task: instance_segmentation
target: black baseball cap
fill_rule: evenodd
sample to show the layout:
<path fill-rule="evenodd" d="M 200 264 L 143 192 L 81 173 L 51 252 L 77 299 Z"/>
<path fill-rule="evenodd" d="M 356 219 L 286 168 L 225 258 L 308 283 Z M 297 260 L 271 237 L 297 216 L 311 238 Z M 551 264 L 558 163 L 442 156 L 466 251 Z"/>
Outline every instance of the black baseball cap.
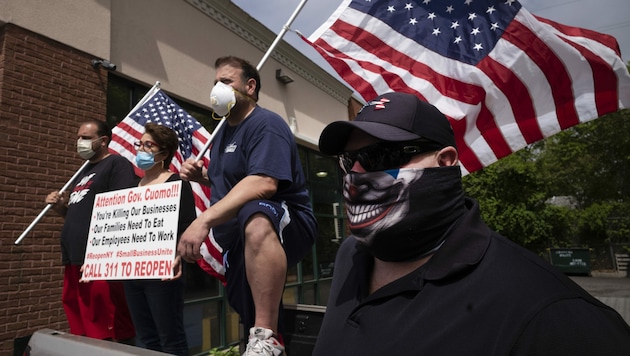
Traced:
<path fill-rule="evenodd" d="M 396 142 L 418 140 L 422 139 L 434 142 L 441 148 L 449 146 L 456 147 L 453 130 L 447 118 L 435 107 L 412 94 L 396 92 L 391 92 L 379 96 L 366 104 L 353 121 L 340 121 L 332 122 L 324 128 L 320 137 L 319 146 L 321 152 L 328 155 L 338 155 L 343 151 L 351 132 L 355 129 L 361 130 L 368 134 L 384 141 Z"/>

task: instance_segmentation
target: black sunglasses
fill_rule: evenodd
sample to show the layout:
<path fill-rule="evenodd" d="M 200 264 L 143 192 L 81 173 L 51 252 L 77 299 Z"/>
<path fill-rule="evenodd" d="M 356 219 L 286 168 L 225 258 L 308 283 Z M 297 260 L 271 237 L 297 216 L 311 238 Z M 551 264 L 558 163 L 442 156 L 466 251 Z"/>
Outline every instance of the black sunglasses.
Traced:
<path fill-rule="evenodd" d="M 412 157 L 419 154 L 438 150 L 442 148 L 438 143 L 424 140 L 425 141 L 389 142 L 381 142 L 367 146 L 358 150 L 349 152 L 345 152 L 339 155 L 339 165 L 346 174 L 350 172 L 355 162 L 359 162 L 366 171 L 380 171 L 398 168 L 410 162 Z"/>

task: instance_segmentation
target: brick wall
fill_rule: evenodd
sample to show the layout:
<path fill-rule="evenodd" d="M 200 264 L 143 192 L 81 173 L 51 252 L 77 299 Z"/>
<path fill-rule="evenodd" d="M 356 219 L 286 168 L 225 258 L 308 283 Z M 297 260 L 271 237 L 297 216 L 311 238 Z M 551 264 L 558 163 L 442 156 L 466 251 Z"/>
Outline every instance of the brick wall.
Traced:
<path fill-rule="evenodd" d="M 11 24 L 0 27 L 0 355 L 14 354 L 14 339 L 22 339 L 43 328 L 68 331 L 61 300 L 63 270 L 60 260 L 59 234 L 64 220 L 51 210 L 18 245 L 13 244 L 45 206 L 44 199 L 49 192 L 60 189 L 84 161 L 77 156 L 75 148 L 76 134 L 80 123 L 89 117 L 104 120 L 106 112 L 106 97 L 107 75 L 103 69 L 94 70 L 91 65 L 92 56 Z"/>

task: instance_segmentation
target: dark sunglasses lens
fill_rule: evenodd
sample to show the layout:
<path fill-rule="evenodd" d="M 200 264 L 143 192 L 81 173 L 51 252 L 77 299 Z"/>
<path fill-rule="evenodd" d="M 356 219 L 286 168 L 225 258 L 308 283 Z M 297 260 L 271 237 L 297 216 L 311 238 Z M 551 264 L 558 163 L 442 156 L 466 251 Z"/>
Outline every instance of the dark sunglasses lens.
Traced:
<path fill-rule="evenodd" d="M 375 171 L 382 167 L 383 163 L 386 163 L 387 157 L 385 156 L 386 152 L 375 150 L 374 147 L 368 147 L 370 148 L 360 152 L 356 155 L 356 159 L 366 171 Z"/>
<path fill-rule="evenodd" d="M 366 171 L 376 171 L 397 163 L 391 161 L 391 150 L 385 148 L 380 145 L 373 145 L 354 152 L 346 152 L 339 155 L 339 162 L 340 166 L 345 173 L 349 173 L 357 160 Z"/>
<path fill-rule="evenodd" d="M 344 153 L 339 156 L 340 167 L 347 173 L 351 170 L 354 163 L 358 161 L 366 171 L 379 171 L 398 168 L 406 164 L 410 161 L 412 156 L 418 153 L 417 148 L 412 151 L 405 151 L 410 148 L 409 143 L 396 143 L 394 144 L 382 143 L 371 145 L 357 151 Z"/>

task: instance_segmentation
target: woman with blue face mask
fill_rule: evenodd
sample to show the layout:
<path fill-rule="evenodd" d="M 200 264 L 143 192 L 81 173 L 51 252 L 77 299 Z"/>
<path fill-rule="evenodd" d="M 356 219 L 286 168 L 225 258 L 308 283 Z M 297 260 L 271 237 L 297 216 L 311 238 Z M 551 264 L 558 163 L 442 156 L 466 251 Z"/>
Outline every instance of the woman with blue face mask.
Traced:
<path fill-rule="evenodd" d="M 184 291 L 183 264 L 179 263 L 180 258 L 178 255 L 174 264 L 174 278 L 170 280 L 133 280 L 125 281 L 125 293 L 131 314 L 136 330 L 136 336 L 143 346 L 149 349 L 176 355 L 189 355 L 183 320 Z M 140 140 L 134 143 L 136 150 L 136 165 L 145 173 L 140 181 L 139 186 L 158 184 L 181 180 L 178 174 L 174 173 L 169 169 L 171 161 L 179 146 L 177 134 L 168 127 L 149 122 L 145 126 L 145 131 Z M 177 235 L 179 240 L 181 234 L 196 217 L 193 194 L 190 183 L 182 180 L 182 187 Z"/>
<path fill-rule="evenodd" d="M 136 165 L 144 171 L 144 175 L 139 186 L 162 183 L 166 181 L 160 178 L 168 177 L 172 173 L 169 169 L 170 161 L 166 165 L 167 152 L 158 144 L 150 133 L 145 132 L 140 141 L 135 141 L 134 146 L 137 150 L 136 155 Z M 148 123 L 147 126 L 151 127 L 160 126 L 152 123 Z M 162 128 L 166 129 L 171 130 L 165 127 Z M 175 132 L 172 133 L 176 136 Z M 162 180 L 161 182 L 157 181 Z"/>

